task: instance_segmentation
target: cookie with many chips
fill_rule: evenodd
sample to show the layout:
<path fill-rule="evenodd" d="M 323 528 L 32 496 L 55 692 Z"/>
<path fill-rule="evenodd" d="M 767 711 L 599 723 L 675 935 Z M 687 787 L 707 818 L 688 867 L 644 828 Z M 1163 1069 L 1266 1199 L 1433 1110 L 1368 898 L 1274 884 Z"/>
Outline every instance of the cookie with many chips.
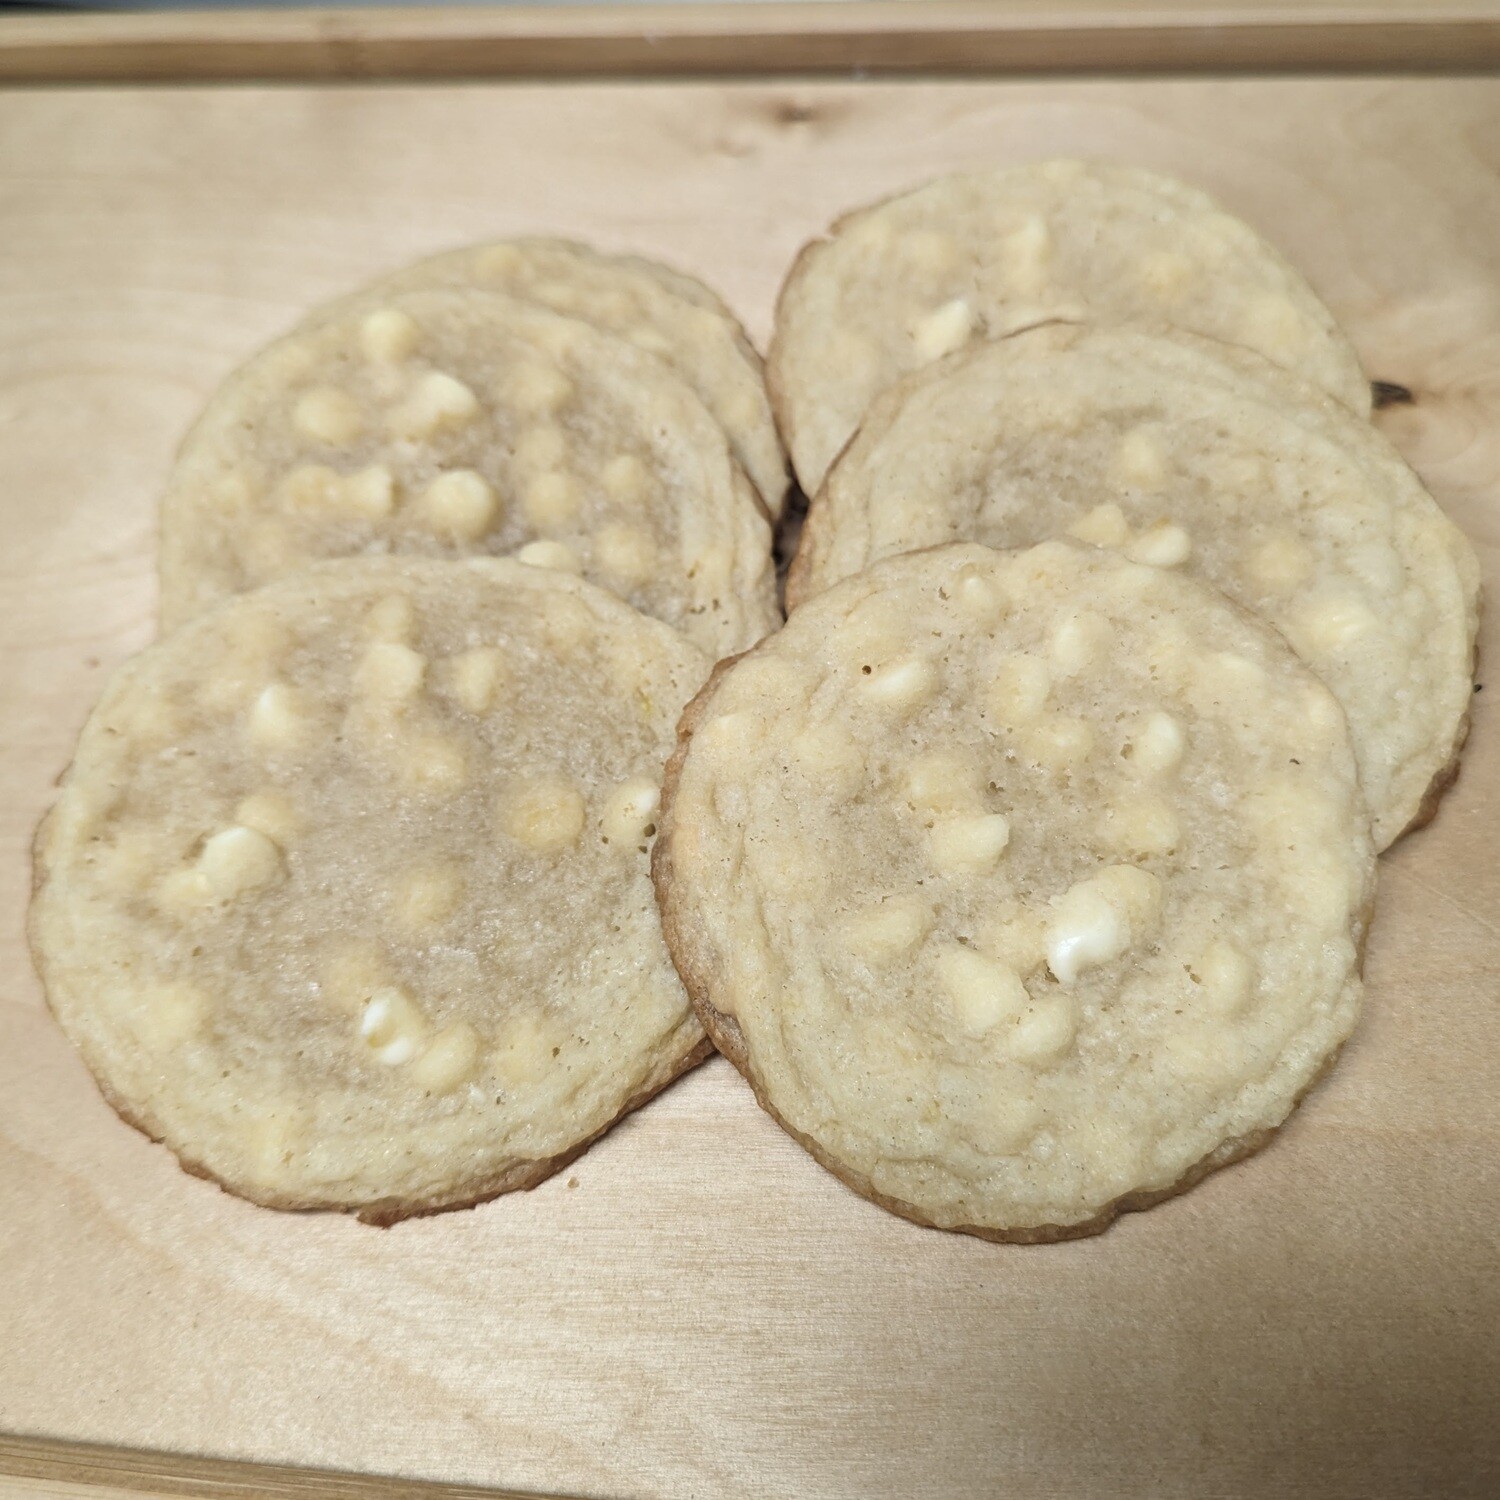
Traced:
<path fill-rule="evenodd" d="M 347 1210 L 379 1223 L 466 1205 L 539 1182 L 709 1050 L 665 949 L 647 868 L 660 784 L 678 713 L 710 664 L 675 632 L 582 580 L 507 560 L 372 560 L 329 563 L 209 610 L 122 667 L 86 725 L 57 802 L 38 833 L 30 939 L 53 1011 L 119 1112 L 201 1174 L 263 1205 Z"/>
<path fill-rule="evenodd" d="M 436 290 L 348 302 L 314 319 L 252 358 L 215 395 L 182 446 L 163 501 L 161 519 L 162 622 L 167 629 L 218 600 L 327 558 L 388 553 L 447 557 L 513 553 L 526 562 L 580 573 L 684 633 L 715 657 L 750 645 L 778 621 L 768 524 L 718 425 L 692 391 L 658 359 L 588 325 L 498 293 Z"/>
<path fill-rule="evenodd" d="M 664 359 L 692 387 L 723 428 L 734 451 L 774 520 L 781 514 L 788 486 L 787 464 L 765 389 L 761 360 L 735 316 L 717 295 L 695 278 L 642 256 L 604 253 L 575 242 L 555 238 L 526 237 L 461 248 L 434 255 L 381 278 L 369 291 L 381 295 L 437 287 L 471 287 L 508 293 L 594 325 Z"/>
<path fill-rule="evenodd" d="M 1139 168 L 1066 159 L 945 177 L 843 217 L 800 253 L 781 292 L 767 370 L 773 403 L 802 488 L 811 496 L 874 398 L 894 381 L 979 337 L 998 337 L 1049 319 L 1104 322 L 1154 320 L 1253 349 L 1319 387 L 1362 416 L 1370 412 L 1371 390 L 1352 347 L 1300 273 L 1248 226 L 1196 188 Z"/>
<path fill-rule="evenodd" d="M 1338 697 L 1348 717 L 1380 849 L 1430 814 L 1454 773 L 1469 721 L 1480 577 L 1473 550 L 1383 435 L 1337 403 L 1248 351 L 1162 328 L 1050 326 L 969 348 L 899 383 L 878 399 L 811 510 L 787 586 L 791 604 L 886 556 L 959 539 L 1012 548 L 1067 534 L 1153 564 L 1195 572 L 1274 624 Z"/>
<path fill-rule="evenodd" d="M 1193 579 L 1055 541 L 1016 554 L 959 544 L 882 561 L 803 604 L 779 633 L 719 671 L 688 709 L 668 775 L 653 868 L 669 948 L 707 1030 L 790 1134 L 857 1191 L 916 1221 L 1002 1240 L 1051 1240 L 1099 1230 L 1122 1210 L 1148 1205 L 1263 1144 L 1330 1062 L 1357 1020 L 1359 956 L 1374 888 L 1374 857 L 1344 718 L 1335 699 L 1273 630 Z"/>

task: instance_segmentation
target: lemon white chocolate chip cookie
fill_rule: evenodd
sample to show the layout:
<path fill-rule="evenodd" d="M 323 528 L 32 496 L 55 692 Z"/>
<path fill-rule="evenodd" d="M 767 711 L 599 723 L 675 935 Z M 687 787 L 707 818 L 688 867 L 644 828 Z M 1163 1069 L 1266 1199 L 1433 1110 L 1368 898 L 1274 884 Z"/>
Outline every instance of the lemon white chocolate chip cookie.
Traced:
<path fill-rule="evenodd" d="M 754 642 L 777 621 L 769 528 L 720 428 L 690 389 L 659 360 L 583 323 L 497 293 L 439 290 L 346 303 L 258 354 L 220 389 L 183 445 L 162 506 L 162 619 L 169 628 L 214 601 L 328 557 L 390 552 L 445 556 L 516 553 L 525 563 L 580 573 L 686 633 L 701 648 L 718 656 Z"/>
<path fill-rule="evenodd" d="M 1252 353 L 1171 331 L 1052 325 L 964 351 L 902 382 L 878 399 L 811 510 L 787 590 L 792 604 L 882 557 L 962 538 L 1006 548 L 1065 534 L 1158 566 L 1197 572 L 1274 623 L 1340 699 L 1350 722 L 1378 848 L 1430 813 L 1452 774 L 1468 723 L 1479 583 L 1474 552 L 1389 444 L 1373 427 Z"/>
<path fill-rule="evenodd" d="M 712 291 L 694 278 L 642 257 L 604 254 L 581 244 L 553 238 L 522 238 L 449 251 L 423 260 L 381 279 L 372 290 L 384 294 L 442 286 L 467 286 L 500 291 L 541 304 L 622 337 L 668 362 L 697 393 L 727 433 L 732 448 L 774 518 L 780 514 L 788 486 L 787 464 L 765 390 L 761 361 L 734 314 Z"/>
<path fill-rule="evenodd" d="M 782 291 L 768 366 L 772 398 L 802 487 L 811 495 L 874 397 L 901 375 L 952 352 L 974 338 L 997 337 L 1051 318 L 1082 320 L 1156 319 L 1257 350 L 1366 416 L 1371 390 L 1348 343 L 1302 276 L 1252 230 L 1197 189 L 1137 168 L 1063 160 L 941 179 L 840 219 L 825 238 L 804 248 Z"/>
<path fill-rule="evenodd" d="M 252 1200 L 279 1207 L 349 1209 L 376 1223 L 467 1204 L 540 1181 L 705 1053 L 706 1044 L 665 950 L 646 864 L 675 717 L 709 667 L 676 633 L 583 581 L 505 560 L 441 561 L 378 559 L 328 563 L 205 613 L 122 668 L 86 726 L 57 804 L 39 831 L 31 939 L 52 1007 L 117 1110 L 199 1172 Z"/>
<path fill-rule="evenodd" d="M 800 607 L 783 630 L 720 671 L 688 709 L 669 774 L 653 871 L 671 953 L 711 1036 L 749 1078 L 765 1106 L 823 1163 L 863 1194 L 919 1221 L 1003 1239 L 1040 1240 L 1091 1232 L 1259 1146 L 1281 1122 L 1349 1035 L 1359 1007 L 1358 957 L 1373 889 L 1374 860 L 1343 717 L 1335 700 L 1273 631 L 1194 580 L 1065 543 L 1013 554 L 960 544 L 884 561 Z"/>

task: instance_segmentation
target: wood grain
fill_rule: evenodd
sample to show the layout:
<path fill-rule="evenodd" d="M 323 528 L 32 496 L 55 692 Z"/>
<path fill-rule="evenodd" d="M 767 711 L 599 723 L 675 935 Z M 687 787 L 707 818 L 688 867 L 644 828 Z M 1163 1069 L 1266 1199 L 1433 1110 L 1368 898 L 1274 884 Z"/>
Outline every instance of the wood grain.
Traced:
<path fill-rule="evenodd" d="M 152 505 L 170 451 L 198 404 L 233 363 L 311 304 L 409 256 L 486 235 L 551 229 L 668 257 L 710 278 L 765 336 L 775 285 L 796 247 L 840 209 L 945 169 L 1074 150 L 1133 159 L 1198 180 L 1274 237 L 1324 291 L 1376 374 L 1415 393 L 1381 417 L 1495 570 L 1500 544 L 1500 81 L 1408 80 L 35 90 L 0 96 L 0 686 L 7 742 L 0 768 L 0 1430 L 173 1453 L 599 1496 L 979 1497 L 1482 1497 L 1500 1490 L 1500 725 L 1483 692 L 1464 774 L 1434 824 L 1385 859 L 1365 1020 L 1339 1068 L 1269 1151 L 1091 1242 L 1013 1249 L 913 1228 L 849 1194 L 777 1131 L 722 1061 L 687 1078 L 546 1186 L 475 1211 L 377 1232 L 336 1218 L 276 1216 L 219 1195 L 113 1119 L 45 1012 L 21 942 L 30 831 L 108 670 L 150 635 Z"/>
<path fill-rule="evenodd" d="M 820 73 L 1002 73 L 1164 70 L 1472 71 L 1500 65 L 1500 18 L 1490 0 L 1432 6 L 1419 0 L 1344 0 L 1340 3 L 1275 4 L 1273 0 L 1193 0 L 1189 4 L 1126 0 L 853 0 L 846 3 L 778 3 L 568 4 L 18 16 L 0 25 L 0 81 L 378 78 Z"/>

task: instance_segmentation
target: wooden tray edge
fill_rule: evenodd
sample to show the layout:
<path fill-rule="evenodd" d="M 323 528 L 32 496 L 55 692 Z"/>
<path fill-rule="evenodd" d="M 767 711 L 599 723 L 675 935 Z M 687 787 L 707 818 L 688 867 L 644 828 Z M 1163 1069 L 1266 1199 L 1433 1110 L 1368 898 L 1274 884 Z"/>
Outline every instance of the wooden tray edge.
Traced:
<path fill-rule="evenodd" d="M 212 1496 L 216 1500 L 393 1500 L 565 1500 L 556 1495 L 278 1465 L 209 1458 L 58 1440 L 0 1434 L 0 1496 L 12 1491 L 12 1481 L 26 1482 L 26 1493 L 101 1500 L 111 1492 L 144 1497 Z"/>
<path fill-rule="evenodd" d="M 569 5 L 15 16 L 0 22 L 0 83 L 157 82 L 318 79 L 514 78 L 789 74 L 986 74 L 1264 71 L 1477 72 L 1500 67 L 1500 16 L 1493 8 L 1468 5 L 1370 11 L 1343 5 L 1232 12 L 1207 6 L 1155 10 L 1111 8 L 1107 0 L 1029 11 L 972 0 L 803 0 L 799 3 Z"/>

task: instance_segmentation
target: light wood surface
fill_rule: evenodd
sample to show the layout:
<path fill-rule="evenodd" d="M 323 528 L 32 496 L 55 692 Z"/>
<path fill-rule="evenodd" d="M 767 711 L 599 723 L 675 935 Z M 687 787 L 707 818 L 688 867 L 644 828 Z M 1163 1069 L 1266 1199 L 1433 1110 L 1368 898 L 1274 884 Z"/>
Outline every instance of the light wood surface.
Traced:
<path fill-rule="evenodd" d="M 1365 1021 L 1335 1074 L 1267 1152 L 1092 1242 L 1014 1249 L 918 1229 L 853 1197 L 784 1138 L 722 1061 L 697 1071 L 536 1192 L 381 1233 L 334 1217 L 283 1218 L 224 1197 L 113 1119 L 45 1011 L 21 941 L 29 834 L 107 671 L 150 636 L 153 496 L 176 439 L 231 364 L 309 306 L 406 257 L 481 236 L 548 229 L 671 258 L 715 282 L 764 337 L 777 280 L 797 246 L 839 210 L 944 169 L 1067 151 L 1124 157 L 1190 176 L 1270 233 L 1325 293 L 1377 375 L 1409 385 L 1417 400 L 1382 419 L 1495 569 L 1500 553 L 1500 81 L 1154 81 L 1150 82 L 33 91 L 0 96 L 0 708 L 0 1430 L 187 1454 L 599 1496 L 1120 1497 L 1481 1497 L 1500 1490 L 1500 725 L 1484 692 L 1464 773 L 1435 823 L 1384 860 Z M 76 1480 L 30 1453 L 31 1493 L 64 1493 Z M 147 1456 L 130 1483 L 175 1470 Z"/>
<path fill-rule="evenodd" d="M 1494 0 L 1310 0 L 914 0 L 774 0 L 770 3 L 568 4 L 19 16 L 0 21 L 0 81 L 358 78 L 811 73 L 1001 73 L 1157 70 L 1475 70 L 1500 66 L 1500 13 Z"/>

